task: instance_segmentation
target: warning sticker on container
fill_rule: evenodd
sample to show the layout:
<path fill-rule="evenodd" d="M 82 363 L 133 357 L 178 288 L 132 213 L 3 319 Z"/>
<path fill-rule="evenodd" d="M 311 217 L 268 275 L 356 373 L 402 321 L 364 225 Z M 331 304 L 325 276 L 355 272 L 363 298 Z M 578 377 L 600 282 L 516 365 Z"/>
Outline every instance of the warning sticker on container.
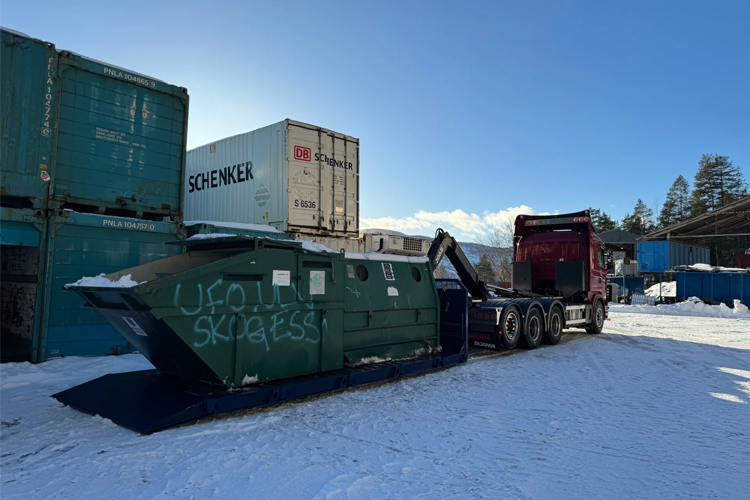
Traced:
<path fill-rule="evenodd" d="M 50 176 L 46 171 L 42 171 L 40 175 L 41 179 L 46 182 L 50 180 L 51 177 Z"/>
<path fill-rule="evenodd" d="M 290 286 L 290 270 L 273 270 L 273 277 L 272 284 L 279 286 Z"/>
<path fill-rule="evenodd" d="M 142 329 L 134 319 L 129 317 L 123 317 L 123 319 L 137 335 L 143 336 L 147 336 L 146 332 Z"/>
<path fill-rule="evenodd" d="M 355 274 L 354 267 L 353 265 L 347 265 L 347 272 L 348 278 L 355 278 Z"/>
<path fill-rule="evenodd" d="M 391 263 L 382 263 L 383 272 L 384 274 L 385 280 L 390 281 L 394 281 L 395 279 L 393 268 Z"/>
<path fill-rule="evenodd" d="M 317 271 L 313 270 L 315 271 L 310 271 L 310 280 L 309 284 L 310 290 L 310 295 L 320 295 L 325 294 L 325 271 Z"/>
<path fill-rule="evenodd" d="M 387 290 L 388 296 L 399 296 L 399 293 L 397 288 L 395 287 L 389 286 Z"/>

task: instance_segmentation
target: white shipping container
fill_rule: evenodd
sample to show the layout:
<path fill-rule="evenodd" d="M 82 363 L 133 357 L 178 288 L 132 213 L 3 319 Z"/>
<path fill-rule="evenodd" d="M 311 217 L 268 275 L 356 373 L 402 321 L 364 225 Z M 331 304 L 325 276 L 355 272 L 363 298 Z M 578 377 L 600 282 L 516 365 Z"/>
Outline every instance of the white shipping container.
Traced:
<path fill-rule="evenodd" d="M 185 219 L 258 224 L 266 224 L 282 231 L 318 235 L 359 237 L 359 139 L 314 126 L 290 120 L 284 121 L 253 131 L 220 140 L 188 151 L 186 160 Z"/>

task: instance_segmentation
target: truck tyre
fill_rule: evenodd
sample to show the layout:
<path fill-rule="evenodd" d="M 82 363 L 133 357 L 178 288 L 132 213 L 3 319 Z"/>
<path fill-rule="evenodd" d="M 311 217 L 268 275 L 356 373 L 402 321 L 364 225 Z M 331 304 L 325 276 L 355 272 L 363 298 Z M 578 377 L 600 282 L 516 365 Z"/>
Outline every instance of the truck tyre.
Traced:
<path fill-rule="evenodd" d="M 602 332 L 604 323 L 604 319 L 605 313 L 603 304 L 601 300 L 596 300 L 592 315 L 592 324 L 586 327 L 586 331 L 591 334 L 598 334 Z"/>
<path fill-rule="evenodd" d="M 548 319 L 548 323 L 543 340 L 544 344 L 554 345 L 558 344 L 561 340 L 563 328 L 563 317 L 562 312 L 559 307 L 553 306 L 550 311 Z"/>
<path fill-rule="evenodd" d="M 504 347 L 508 349 L 514 349 L 518 343 L 523 332 L 521 315 L 519 309 L 513 306 L 505 308 L 502 314 L 500 324 L 499 343 Z"/>
<path fill-rule="evenodd" d="M 524 328 L 523 347 L 527 349 L 535 349 L 540 345 L 545 328 L 541 313 L 535 307 L 528 310 L 524 323 Z"/>

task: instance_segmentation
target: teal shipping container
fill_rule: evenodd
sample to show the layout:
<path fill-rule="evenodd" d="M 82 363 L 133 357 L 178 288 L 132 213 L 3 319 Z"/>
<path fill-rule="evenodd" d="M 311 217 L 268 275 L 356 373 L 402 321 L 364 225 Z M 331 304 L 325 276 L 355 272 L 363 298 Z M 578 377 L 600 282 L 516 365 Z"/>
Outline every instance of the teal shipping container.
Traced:
<path fill-rule="evenodd" d="M 2 205 L 21 208 L 72 209 L 77 211 L 158 220 L 169 217 L 173 220 L 181 220 L 188 108 L 188 90 L 140 74 L 62 50 L 56 50 L 54 45 L 2 28 L 1 39 L 2 137 L 0 167 L 2 174 Z"/>
<path fill-rule="evenodd" d="M 85 276 L 94 276 L 140 265 L 180 253 L 185 236 L 184 226 L 178 223 L 149 221 L 136 219 L 76 213 L 64 211 L 50 217 L 46 250 L 45 317 L 41 340 L 41 360 L 55 357 L 116 354 L 133 351 L 133 347 L 101 316 L 84 307 L 84 301 L 75 294 L 67 293 L 63 289 L 65 284 L 72 283 Z"/>
<path fill-rule="evenodd" d="M 0 212 L 0 265 L 2 272 L 0 279 L 0 320 L 2 324 L 0 342 L 0 357 L 2 361 L 35 361 L 38 357 L 39 339 L 36 326 L 41 323 L 44 267 L 44 253 L 47 220 L 42 210 L 2 208 Z"/>
<path fill-rule="evenodd" d="M 672 241 L 646 241 L 644 242 L 638 242 L 638 270 L 642 273 L 655 273 L 672 272 L 675 266 L 688 265 L 701 263 L 710 264 L 710 249 L 685 244 Z"/>

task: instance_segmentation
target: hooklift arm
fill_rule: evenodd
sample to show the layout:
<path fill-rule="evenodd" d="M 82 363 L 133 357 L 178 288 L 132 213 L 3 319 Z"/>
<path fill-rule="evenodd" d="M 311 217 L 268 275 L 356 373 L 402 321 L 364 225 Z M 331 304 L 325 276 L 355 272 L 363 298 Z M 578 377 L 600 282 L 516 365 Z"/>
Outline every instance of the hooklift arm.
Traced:
<path fill-rule="evenodd" d="M 461 281 L 467 289 L 472 297 L 476 299 L 486 300 L 490 297 L 488 289 L 485 283 L 479 279 L 477 274 L 470 262 L 463 252 L 458 243 L 449 233 L 440 229 L 437 229 L 435 238 L 432 243 L 427 256 L 434 270 L 438 267 L 441 261 L 443 256 L 447 256 L 449 260 L 455 269 Z"/>

